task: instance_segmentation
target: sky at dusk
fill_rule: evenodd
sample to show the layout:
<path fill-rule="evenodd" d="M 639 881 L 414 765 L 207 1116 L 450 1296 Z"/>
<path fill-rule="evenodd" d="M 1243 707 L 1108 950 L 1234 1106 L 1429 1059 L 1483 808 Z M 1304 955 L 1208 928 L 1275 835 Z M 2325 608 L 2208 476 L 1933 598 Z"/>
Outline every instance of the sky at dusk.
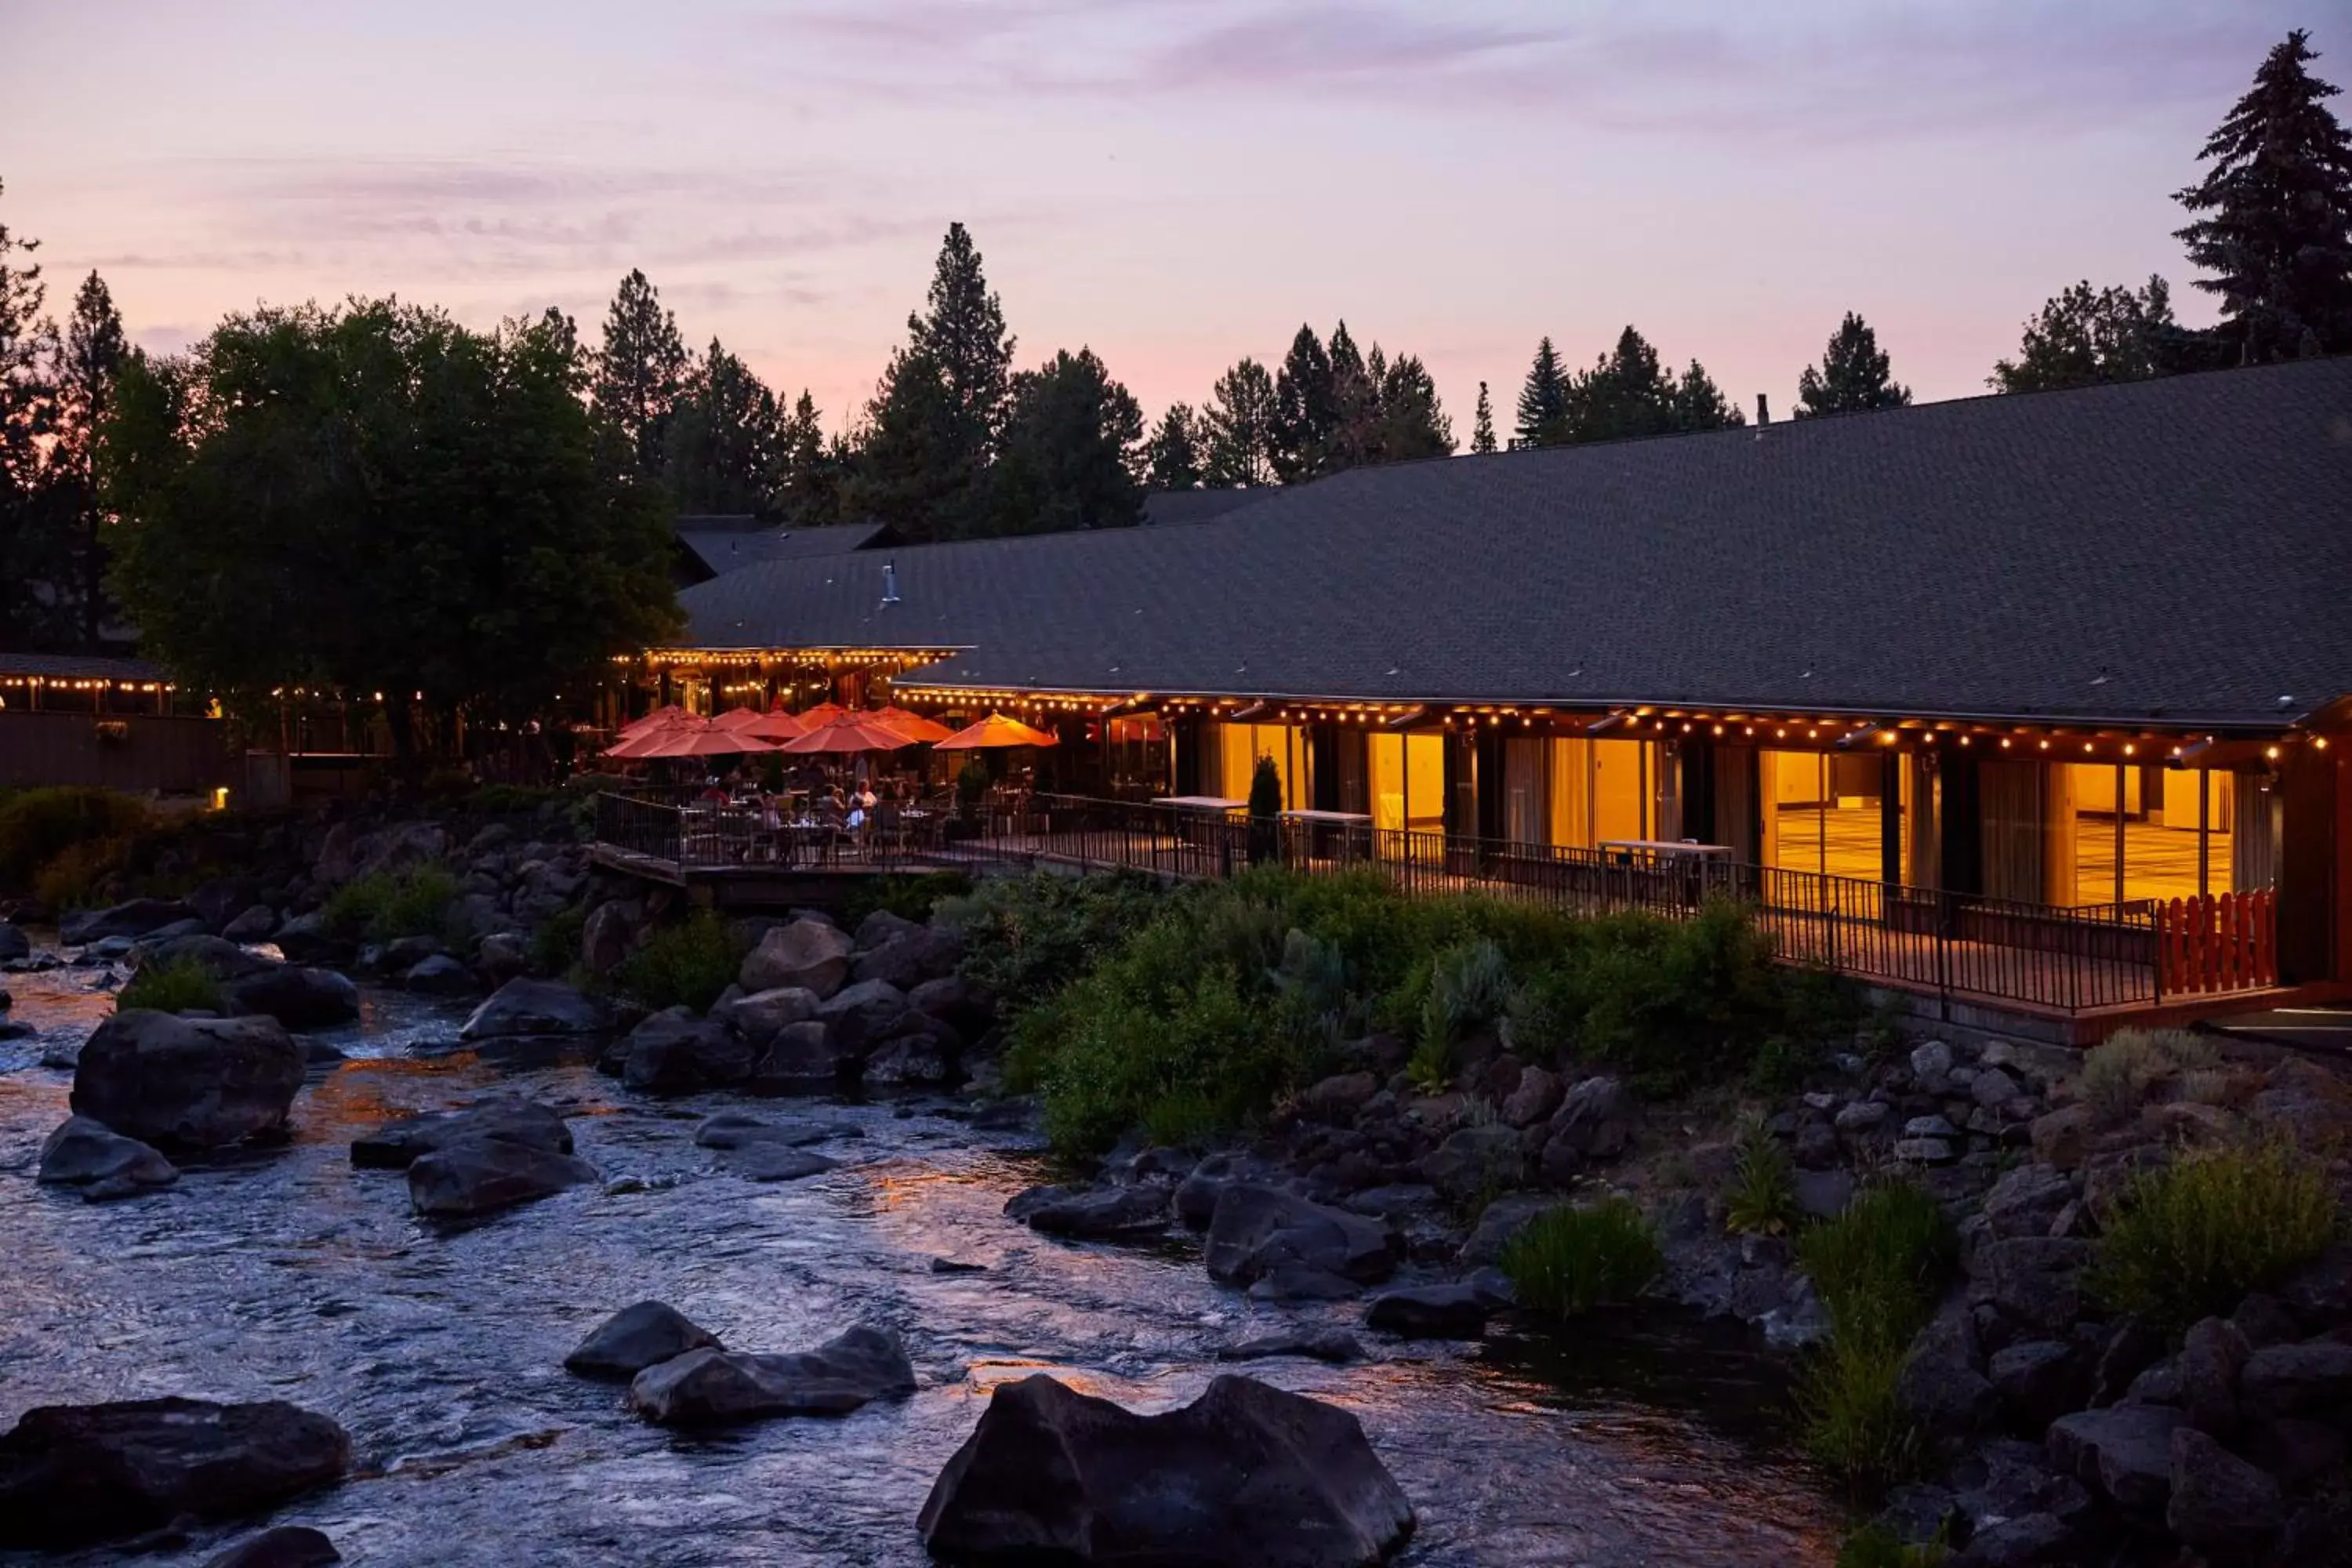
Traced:
<path fill-rule="evenodd" d="M 864 399 L 922 291 L 947 222 L 971 225 L 1019 342 L 1019 363 L 1090 344 L 1155 416 L 1244 353 L 1276 360 L 1302 319 L 1424 357 L 1465 444 L 1477 381 L 1491 382 L 1503 423 L 1538 334 L 1583 364 L 1633 321 L 1676 364 L 1696 355 L 1737 402 L 1784 407 L 1843 310 L 1862 311 L 1922 399 L 1973 395 L 2039 303 L 2068 282 L 2172 278 L 2184 318 L 2210 320 L 2171 236 L 2202 140 L 2290 26 L 2312 27 L 2322 76 L 2352 86 L 2352 0 L 1453 0 L 1447 5 L 1254 0 L 864 0 L 758 5 L 709 0 L 408 0 L 400 4 L 0 0 L 0 222 L 38 239 L 58 312 L 87 269 L 105 274 L 138 342 L 177 349 L 233 310 L 383 292 L 442 305 L 475 326 L 560 304 L 593 338 L 620 274 L 645 268 L 696 347 L 716 335 L 786 393 L 811 387 L 834 428 Z"/>

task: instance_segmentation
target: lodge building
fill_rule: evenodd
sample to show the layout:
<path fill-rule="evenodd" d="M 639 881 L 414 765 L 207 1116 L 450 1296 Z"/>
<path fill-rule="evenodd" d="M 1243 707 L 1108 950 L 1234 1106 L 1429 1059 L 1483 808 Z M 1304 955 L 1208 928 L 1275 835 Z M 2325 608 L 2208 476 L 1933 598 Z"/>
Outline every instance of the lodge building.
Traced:
<path fill-rule="evenodd" d="M 876 692 L 946 717 L 1003 710 L 1063 736 L 1040 764 L 1069 797 L 1244 796 L 1258 757 L 1274 759 L 1289 810 L 1344 814 L 1475 875 L 1481 864 L 1605 865 L 1693 840 L 1764 903 L 1830 901 L 1878 927 L 2033 947 L 2053 928 L 2148 974 L 2143 1005 L 2214 990 L 2352 993 L 2352 360 L 2348 358 L 1596 446 L 1361 468 L 1150 527 L 769 559 L 683 590 L 687 633 L 644 660 L 640 702 L 683 699 L 696 707 Z"/>

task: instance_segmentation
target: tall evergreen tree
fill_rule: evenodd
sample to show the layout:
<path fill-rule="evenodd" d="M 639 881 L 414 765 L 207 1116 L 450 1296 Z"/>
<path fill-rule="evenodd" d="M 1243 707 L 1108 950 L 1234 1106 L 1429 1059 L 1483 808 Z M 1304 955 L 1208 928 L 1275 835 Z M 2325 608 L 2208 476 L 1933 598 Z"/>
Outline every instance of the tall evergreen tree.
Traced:
<path fill-rule="evenodd" d="M 1625 327 L 1613 349 L 1571 384 L 1559 442 L 1573 444 L 1724 428 L 1744 424 L 1743 415 L 1720 392 L 1696 359 L 1679 377 L 1665 370 L 1656 349 L 1631 325 Z"/>
<path fill-rule="evenodd" d="M 779 488 L 774 502 L 780 514 L 793 526 L 822 526 L 842 520 L 844 480 L 849 459 L 846 445 L 837 437 L 828 442 L 812 394 L 804 388 L 790 411 L 782 417 L 778 433 Z"/>
<path fill-rule="evenodd" d="M 1276 376 L 1272 458 L 1275 475 L 1283 484 L 1300 482 L 1321 473 L 1337 439 L 1339 422 L 1338 393 L 1331 356 L 1310 325 L 1302 323 Z"/>
<path fill-rule="evenodd" d="M 1664 429 L 1672 434 L 1723 429 L 1745 426 L 1744 415 L 1716 384 L 1697 360 L 1691 360 L 1675 386 L 1668 403 L 1669 416 Z"/>
<path fill-rule="evenodd" d="M 1570 387 L 1569 378 L 1552 341 L 1547 334 L 1540 341 L 1518 400 L 1515 430 L 1516 445 L 1527 447 L 1549 445 L 1564 438 Z"/>
<path fill-rule="evenodd" d="M 1449 419 L 1443 411 L 1433 379 L 1417 356 L 1402 355 L 1383 367 L 1379 380 L 1379 422 L 1369 461 L 1403 461 L 1452 455 L 1455 446 Z M 1375 363 L 1382 357 L 1376 344 L 1372 358 Z"/>
<path fill-rule="evenodd" d="M 1190 405 L 1181 402 L 1171 405 L 1153 429 L 1144 450 L 1149 487 L 1162 490 L 1193 489 L 1201 485 L 1204 471 L 1206 441 L 1202 421 Z"/>
<path fill-rule="evenodd" d="M 1064 350 L 1036 371 L 1024 371 L 1012 377 L 1000 458 L 991 472 L 995 533 L 1023 533 L 1133 525 L 1140 521 L 1142 488 L 1137 477 L 1144 426 L 1139 405 L 1088 348 L 1074 355 Z"/>
<path fill-rule="evenodd" d="M 1821 364 L 1805 368 L 1801 376 L 1795 416 L 1800 418 L 1908 405 L 1912 398 L 1909 389 L 1892 381 L 1890 355 L 1879 350 L 1874 333 L 1858 314 L 1848 311 L 1828 342 Z"/>
<path fill-rule="evenodd" d="M 1478 384 L 1471 451 L 1477 455 L 1488 455 L 1497 450 L 1491 402 L 1487 384 L 1482 380 Z"/>
<path fill-rule="evenodd" d="M 776 513 L 783 483 L 784 416 L 772 389 L 715 338 L 682 380 L 667 434 L 665 480 L 683 513 Z"/>
<path fill-rule="evenodd" d="M 1328 440 L 1313 471 L 1317 476 L 1380 460 L 1382 416 L 1381 395 L 1388 366 L 1384 351 L 1375 342 L 1369 358 L 1360 352 L 1343 319 L 1336 326 L 1327 348 L 1331 366 L 1332 422 Z"/>
<path fill-rule="evenodd" d="M 70 637 L 75 628 L 59 595 L 73 581 L 72 535 L 68 518 L 59 508 L 47 471 L 47 450 L 56 427 L 57 400 L 52 371 L 58 345 L 54 325 L 42 314 L 47 291 L 39 265 L 26 259 L 40 242 L 16 237 L 0 223 L 0 648 L 35 648 Z"/>
<path fill-rule="evenodd" d="M 645 481 L 658 479 L 667 453 L 668 426 L 689 359 L 673 314 L 661 306 L 657 292 L 641 270 L 633 268 L 623 279 L 611 304 L 591 377 L 592 406 L 598 418 L 618 436 L 625 450 L 630 473 Z"/>
<path fill-rule="evenodd" d="M 58 502 L 71 516 L 78 570 L 73 586 L 81 643 L 97 647 L 105 616 L 104 577 L 106 558 L 97 485 L 100 433 L 111 407 L 115 384 L 130 352 L 121 316 L 102 279 L 93 270 L 78 290 L 57 366 L 58 426 L 48 461 Z"/>
<path fill-rule="evenodd" d="M 952 223 L 944 237 L 924 309 L 908 316 L 908 344 L 894 356 L 867 410 L 846 505 L 888 521 L 911 540 L 931 540 L 985 532 L 992 505 L 985 481 L 1004 418 L 1014 340 L 1007 331 L 1000 300 L 987 286 L 981 256 L 963 224 Z"/>
<path fill-rule="evenodd" d="M 1245 356 L 1217 380 L 1202 418 L 1205 439 L 1204 480 L 1213 488 L 1262 486 L 1277 482 L 1275 457 L 1278 417 L 1276 381 L 1260 363 Z"/>
<path fill-rule="evenodd" d="M 2018 357 L 1998 361 L 1989 383 L 1997 392 L 2018 393 L 2146 379 L 2169 372 L 2168 346 L 2184 335 L 2172 315 L 2168 283 L 2159 276 L 2152 276 L 2139 290 L 2116 286 L 2095 290 L 2084 279 L 2046 302 L 2038 315 L 2025 323 Z"/>
<path fill-rule="evenodd" d="M 2305 69 L 2315 58 L 2300 28 L 2271 50 L 2249 89 L 2209 139 L 2200 157 L 2211 164 L 2199 182 L 2175 196 L 2196 218 L 2179 232 L 2192 263 L 2212 276 L 2193 279 L 2193 285 L 2220 298 L 2224 332 L 2247 364 L 2352 349 L 2352 138 L 2326 103 L 2341 90 Z"/>

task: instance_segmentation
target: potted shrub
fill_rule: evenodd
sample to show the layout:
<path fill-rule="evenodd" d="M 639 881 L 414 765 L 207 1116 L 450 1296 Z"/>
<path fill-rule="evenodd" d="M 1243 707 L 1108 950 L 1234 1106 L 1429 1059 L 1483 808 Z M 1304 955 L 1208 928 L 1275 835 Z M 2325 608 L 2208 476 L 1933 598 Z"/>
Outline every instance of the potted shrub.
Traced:
<path fill-rule="evenodd" d="M 1261 755 L 1256 762 L 1248 799 L 1248 861 L 1253 867 L 1278 858 L 1280 844 L 1279 815 L 1282 809 L 1282 782 L 1276 763 L 1270 755 Z"/>

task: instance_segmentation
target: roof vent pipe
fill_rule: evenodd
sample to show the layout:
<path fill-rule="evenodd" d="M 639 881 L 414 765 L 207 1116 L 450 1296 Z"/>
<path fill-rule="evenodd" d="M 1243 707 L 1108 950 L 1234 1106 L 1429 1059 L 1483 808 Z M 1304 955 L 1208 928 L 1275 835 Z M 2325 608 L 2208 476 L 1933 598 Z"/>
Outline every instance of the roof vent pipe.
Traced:
<path fill-rule="evenodd" d="M 1757 397 L 1757 424 L 1759 429 L 1769 426 L 1769 405 L 1767 395 L 1759 393 Z"/>
<path fill-rule="evenodd" d="M 896 574 L 894 562 L 885 563 L 883 573 L 884 584 L 881 604 L 885 605 L 898 605 L 900 601 Z"/>

